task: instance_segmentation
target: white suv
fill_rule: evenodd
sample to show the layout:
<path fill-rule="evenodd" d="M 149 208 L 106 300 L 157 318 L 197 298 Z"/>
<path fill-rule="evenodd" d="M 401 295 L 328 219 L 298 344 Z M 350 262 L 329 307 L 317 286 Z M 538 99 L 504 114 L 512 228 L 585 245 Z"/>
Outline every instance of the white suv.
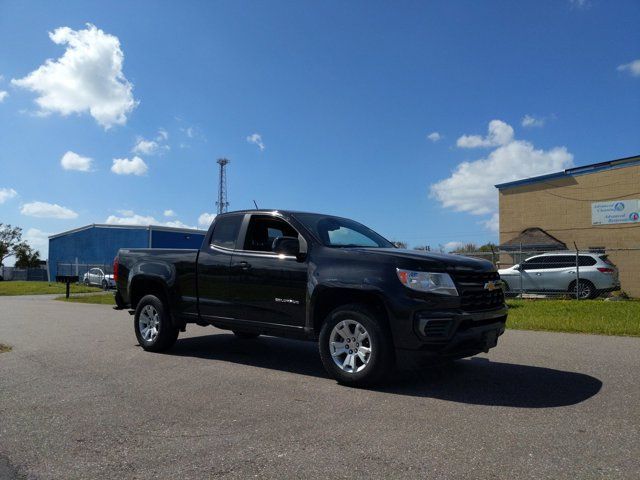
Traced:
<path fill-rule="evenodd" d="M 541 254 L 528 258 L 522 263 L 509 268 L 499 270 L 500 276 L 504 283 L 506 291 L 517 292 L 567 292 L 576 294 L 576 253 L 564 251 Z M 580 253 L 578 257 L 578 295 L 580 299 L 594 298 L 604 293 L 620 289 L 618 269 L 608 258 L 604 253 Z"/>

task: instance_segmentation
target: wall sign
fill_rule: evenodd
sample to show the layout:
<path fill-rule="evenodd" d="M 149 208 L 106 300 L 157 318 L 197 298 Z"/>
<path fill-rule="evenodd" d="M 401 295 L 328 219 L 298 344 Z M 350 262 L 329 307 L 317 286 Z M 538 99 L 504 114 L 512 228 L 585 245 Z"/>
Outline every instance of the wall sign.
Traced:
<path fill-rule="evenodd" d="M 640 223 L 640 200 L 636 199 L 617 200 L 604 202 L 596 202 L 592 203 L 592 225 L 604 225 L 628 223 Z"/>

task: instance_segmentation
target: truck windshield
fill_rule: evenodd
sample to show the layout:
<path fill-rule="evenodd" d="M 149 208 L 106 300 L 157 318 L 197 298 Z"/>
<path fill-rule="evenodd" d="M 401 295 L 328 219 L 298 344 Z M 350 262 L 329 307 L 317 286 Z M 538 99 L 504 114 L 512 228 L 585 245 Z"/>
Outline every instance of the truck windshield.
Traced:
<path fill-rule="evenodd" d="M 300 213 L 296 213 L 295 218 L 305 225 L 313 234 L 317 236 L 324 245 L 330 247 L 343 248 L 362 247 L 385 248 L 394 248 L 393 244 L 369 228 L 355 221 L 338 217 L 334 217 L 316 214 Z"/>

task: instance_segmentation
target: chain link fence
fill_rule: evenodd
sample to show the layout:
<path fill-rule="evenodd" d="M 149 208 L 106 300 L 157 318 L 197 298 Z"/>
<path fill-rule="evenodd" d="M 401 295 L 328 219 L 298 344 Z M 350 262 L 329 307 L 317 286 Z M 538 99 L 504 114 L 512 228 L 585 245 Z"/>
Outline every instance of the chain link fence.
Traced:
<path fill-rule="evenodd" d="M 25 268 L 7 267 L 2 266 L 0 269 L 0 280 L 5 281 L 48 281 L 48 276 L 47 269 L 42 267 Z"/>
<path fill-rule="evenodd" d="M 533 298 L 568 298 L 582 300 L 600 298 L 609 298 L 640 297 L 640 248 L 614 249 L 594 248 L 590 249 L 560 250 L 547 251 L 520 249 L 501 250 L 497 248 L 491 251 L 454 253 L 457 254 L 491 261 L 498 269 L 506 297 Z"/>
<path fill-rule="evenodd" d="M 57 265 L 57 277 L 77 278 L 78 283 L 86 285 L 97 286 L 106 289 L 115 288 L 115 283 L 113 279 L 113 265 L 98 262 L 94 263 L 58 262 Z"/>

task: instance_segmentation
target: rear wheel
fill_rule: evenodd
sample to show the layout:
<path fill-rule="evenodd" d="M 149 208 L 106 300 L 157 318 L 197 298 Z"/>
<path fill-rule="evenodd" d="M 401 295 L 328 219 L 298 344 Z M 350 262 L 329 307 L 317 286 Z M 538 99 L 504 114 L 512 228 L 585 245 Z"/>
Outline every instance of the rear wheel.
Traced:
<path fill-rule="evenodd" d="M 137 306 L 134 318 L 134 325 L 136 336 L 140 345 L 144 350 L 158 352 L 166 350 L 173 346 L 177 339 L 179 331 L 172 323 L 170 316 L 163 302 L 157 297 L 153 295 L 146 295 L 140 301 Z"/>
<path fill-rule="evenodd" d="M 390 335 L 382 319 L 375 312 L 364 305 L 352 304 L 339 307 L 328 315 L 321 330 L 319 340 L 319 349 L 322 362 L 327 372 L 339 382 L 346 385 L 359 386 L 374 384 L 382 380 L 392 369 L 394 362 L 393 348 Z"/>
<path fill-rule="evenodd" d="M 597 291 L 594 286 L 590 281 L 586 280 L 581 280 L 578 282 L 577 295 L 578 299 L 591 299 L 597 297 Z M 574 299 L 576 296 L 576 284 L 574 280 L 569 287 L 569 293 L 573 295 Z"/>
<path fill-rule="evenodd" d="M 103 280 L 101 284 L 103 290 L 108 290 L 108 282 L 105 280 Z"/>
<path fill-rule="evenodd" d="M 260 335 L 256 333 L 241 332 L 239 331 L 233 331 L 234 334 L 237 338 L 242 339 L 252 339 L 256 338 Z"/>

